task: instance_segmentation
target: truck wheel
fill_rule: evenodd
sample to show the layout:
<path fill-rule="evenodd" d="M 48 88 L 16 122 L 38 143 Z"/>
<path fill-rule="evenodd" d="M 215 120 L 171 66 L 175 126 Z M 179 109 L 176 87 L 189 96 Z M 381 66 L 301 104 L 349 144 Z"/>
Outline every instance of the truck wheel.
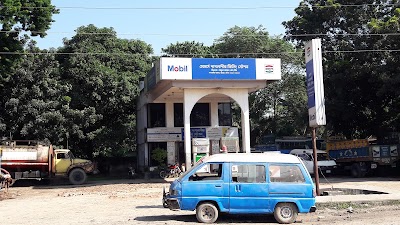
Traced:
<path fill-rule="evenodd" d="M 204 223 L 213 223 L 217 220 L 218 216 L 218 209 L 211 203 L 203 203 L 196 207 L 196 217 L 199 222 Z"/>
<path fill-rule="evenodd" d="M 84 170 L 80 168 L 74 168 L 69 174 L 69 179 L 70 183 L 74 185 L 78 185 L 82 184 L 86 182 L 87 176 Z"/>
<path fill-rule="evenodd" d="M 274 216 L 277 221 L 278 222 L 282 224 L 287 224 L 295 222 L 296 218 L 297 218 L 298 212 L 297 206 L 293 203 L 278 203 L 274 211 Z"/>
<path fill-rule="evenodd" d="M 365 176 L 367 174 L 365 173 L 367 172 L 363 171 L 362 166 L 358 163 L 354 163 L 351 167 L 351 174 L 353 177 L 360 178 Z"/>

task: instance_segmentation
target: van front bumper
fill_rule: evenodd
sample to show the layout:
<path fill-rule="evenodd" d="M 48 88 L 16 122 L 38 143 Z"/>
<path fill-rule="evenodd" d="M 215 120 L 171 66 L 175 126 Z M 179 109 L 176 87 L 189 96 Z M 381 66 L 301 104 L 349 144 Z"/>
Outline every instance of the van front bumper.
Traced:
<path fill-rule="evenodd" d="M 168 198 L 167 200 L 166 198 L 166 202 L 167 204 L 169 209 L 172 210 L 177 211 L 175 210 L 180 210 L 180 208 L 179 201 L 177 199 L 173 198 Z"/>
<path fill-rule="evenodd" d="M 163 195 L 162 204 L 163 202 L 163 207 L 165 208 L 169 208 L 171 210 L 175 210 L 173 211 L 180 210 L 180 207 L 179 202 L 177 198 L 174 198 L 170 197 L 169 193 L 164 193 Z"/>
<path fill-rule="evenodd" d="M 309 212 L 311 213 L 316 211 L 316 206 L 313 206 L 311 207 Z"/>

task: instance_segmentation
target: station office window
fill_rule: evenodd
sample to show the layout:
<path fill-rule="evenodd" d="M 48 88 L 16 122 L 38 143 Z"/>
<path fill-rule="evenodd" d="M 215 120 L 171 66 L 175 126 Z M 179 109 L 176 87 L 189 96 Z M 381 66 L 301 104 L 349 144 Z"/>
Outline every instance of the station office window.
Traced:
<path fill-rule="evenodd" d="M 174 127 L 184 127 L 184 120 L 183 103 L 174 103 Z"/>
<path fill-rule="evenodd" d="M 209 103 L 197 103 L 193 108 L 191 113 L 190 120 L 191 126 L 209 126 L 211 125 L 210 120 L 210 110 Z"/>
<path fill-rule="evenodd" d="M 218 103 L 218 115 L 219 125 L 222 126 L 232 126 L 232 120 L 231 107 L 231 103 Z"/>
<path fill-rule="evenodd" d="M 210 110 L 209 103 L 198 103 L 193 107 L 190 118 L 190 123 L 192 127 L 199 126 L 210 126 Z M 184 125 L 184 116 L 183 103 L 174 103 L 174 126 L 177 127 L 183 127 Z"/>
<path fill-rule="evenodd" d="M 165 105 L 164 103 L 152 103 L 148 105 L 148 127 L 152 128 L 153 127 L 165 127 L 166 125 Z"/>

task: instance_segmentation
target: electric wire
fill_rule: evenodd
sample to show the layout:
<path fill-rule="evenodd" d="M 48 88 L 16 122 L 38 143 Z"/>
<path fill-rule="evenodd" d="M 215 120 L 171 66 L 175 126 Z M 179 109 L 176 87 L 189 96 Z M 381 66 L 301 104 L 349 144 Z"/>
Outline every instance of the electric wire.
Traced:
<path fill-rule="evenodd" d="M 307 8 L 340 8 L 363 7 L 375 7 L 382 6 L 391 7 L 400 6 L 400 3 L 387 3 L 383 4 L 343 4 L 321 5 L 310 5 L 286 6 L 266 6 L 244 7 L 96 7 L 74 6 L 57 6 L 59 7 L 51 6 L 27 6 L 19 7 L 22 9 L 54 9 L 52 8 L 61 9 L 72 9 L 95 10 L 246 10 L 281 9 Z M 1 6 L 0 8 L 15 8 L 15 6 Z"/>
<path fill-rule="evenodd" d="M 0 52 L 0 55 L 46 55 L 50 54 L 55 55 L 105 55 L 138 56 L 218 56 L 234 56 L 257 55 L 280 55 L 301 54 L 305 53 L 301 51 L 294 51 L 292 52 L 257 52 L 253 53 L 251 52 L 247 52 L 239 53 L 241 52 L 231 53 L 178 53 L 174 54 L 164 53 L 155 54 L 131 53 L 123 53 L 101 52 Z M 322 51 L 322 54 L 333 53 L 357 53 L 380 52 L 390 52 L 388 53 L 396 52 L 400 52 L 400 49 L 367 49 L 363 50 L 333 50 L 335 51 L 330 50 Z"/>
<path fill-rule="evenodd" d="M 268 37 L 275 36 L 300 37 L 317 36 L 400 36 L 400 33 L 336 33 L 314 33 L 310 34 L 283 34 L 279 35 L 259 34 L 243 34 L 231 35 L 237 37 L 255 37 L 264 36 Z M 118 33 L 117 36 L 174 36 L 220 36 L 220 34 L 178 34 L 156 33 Z M 32 33 L 37 34 L 67 34 L 90 35 L 114 35 L 116 34 L 104 32 L 46 32 L 37 32 L 33 31 Z M 17 33 L 21 32 L 22 33 L 26 31 L 19 31 L 11 30 L 9 31 L 0 31 L 0 33 Z"/>

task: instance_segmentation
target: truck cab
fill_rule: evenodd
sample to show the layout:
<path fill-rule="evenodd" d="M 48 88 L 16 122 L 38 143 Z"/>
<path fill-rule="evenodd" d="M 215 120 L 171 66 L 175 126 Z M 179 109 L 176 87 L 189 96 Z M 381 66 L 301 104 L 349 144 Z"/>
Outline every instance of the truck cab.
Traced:
<path fill-rule="evenodd" d="M 85 182 L 87 178 L 86 174 L 89 173 L 95 172 L 95 165 L 90 160 L 75 158 L 72 152 L 68 149 L 55 149 L 54 152 L 55 158 L 54 169 L 55 175 L 68 175 L 69 179 L 72 184 L 81 184 Z"/>

